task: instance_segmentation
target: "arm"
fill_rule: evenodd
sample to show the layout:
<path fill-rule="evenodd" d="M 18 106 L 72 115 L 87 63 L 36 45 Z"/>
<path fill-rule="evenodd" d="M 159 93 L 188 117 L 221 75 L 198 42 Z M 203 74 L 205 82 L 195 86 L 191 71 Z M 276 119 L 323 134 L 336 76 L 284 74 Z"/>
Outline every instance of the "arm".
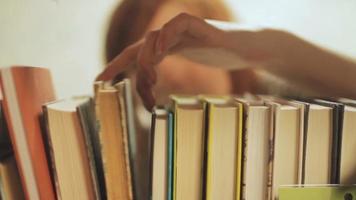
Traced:
<path fill-rule="evenodd" d="M 356 86 L 353 85 L 353 77 L 356 76 L 356 63 L 350 61 L 320 48 L 297 37 L 287 32 L 267 29 L 254 31 L 241 30 L 237 31 L 224 31 L 213 26 L 198 18 L 190 16 L 185 14 L 181 14 L 170 21 L 159 30 L 151 32 L 141 41 L 129 47 L 112 61 L 104 72 L 98 76 L 98 79 L 105 80 L 110 80 L 117 74 L 125 70 L 131 66 L 137 66 L 138 70 L 137 75 L 137 89 L 144 101 L 146 107 L 151 108 L 154 104 L 154 99 L 151 90 L 157 80 L 154 66 L 162 60 L 166 55 L 178 53 L 196 62 L 209 65 L 216 67 L 230 67 L 227 69 L 240 69 L 252 66 L 256 68 L 260 68 L 285 80 L 289 83 L 300 88 L 305 88 L 318 94 L 332 96 L 340 96 L 356 98 Z"/>

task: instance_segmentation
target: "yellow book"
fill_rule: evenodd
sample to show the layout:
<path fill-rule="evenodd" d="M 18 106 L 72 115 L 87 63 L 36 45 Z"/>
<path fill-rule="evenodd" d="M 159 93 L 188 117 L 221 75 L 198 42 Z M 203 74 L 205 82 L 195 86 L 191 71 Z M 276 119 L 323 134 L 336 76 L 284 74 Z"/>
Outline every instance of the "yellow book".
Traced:
<path fill-rule="evenodd" d="M 207 200 L 222 199 L 231 200 L 240 199 L 241 177 L 242 140 L 242 104 L 239 103 L 229 98 L 222 96 L 217 96 L 215 97 L 203 97 L 203 100 L 208 104 L 206 105 L 208 118 L 207 125 L 207 136 L 208 140 L 207 147 L 207 177 L 206 196 Z"/>

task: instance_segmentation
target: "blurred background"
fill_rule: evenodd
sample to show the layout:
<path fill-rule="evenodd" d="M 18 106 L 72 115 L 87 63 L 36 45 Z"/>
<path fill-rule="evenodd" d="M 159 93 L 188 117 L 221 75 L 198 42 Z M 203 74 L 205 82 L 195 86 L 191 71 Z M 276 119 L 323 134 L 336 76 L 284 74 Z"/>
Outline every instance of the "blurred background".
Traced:
<path fill-rule="evenodd" d="M 0 66 L 5 67 L 11 65 L 25 65 L 49 67 L 52 72 L 57 94 L 61 98 L 82 94 L 92 94 L 92 82 L 105 65 L 104 51 L 105 47 L 105 38 L 110 17 L 115 8 L 121 1 L 119 0 L 28 0 L 0 0 Z M 240 23 L 250 23 L 265 26 L 286 29 L 317 44 L 350 57 L 356 58 L 356 0 L 295 0 L 291 1 L 281 0 L 225 0 L 232 12 Z"/>

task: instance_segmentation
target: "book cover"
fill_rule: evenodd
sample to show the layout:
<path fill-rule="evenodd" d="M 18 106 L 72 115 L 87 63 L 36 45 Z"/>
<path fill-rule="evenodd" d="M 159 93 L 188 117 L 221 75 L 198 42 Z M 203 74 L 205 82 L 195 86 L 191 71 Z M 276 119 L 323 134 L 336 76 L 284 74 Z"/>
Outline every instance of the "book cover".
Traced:
<path fill-rule="evenodd" d="M 29 199 L 43 199 L 50 200 L 55 199 L 55 195 L 47 160 L 40 122 L 40 118 L 42 111 L 42 104 L 55 100 L 55 96 L 50 73 L 48 69 L 33 67 L 10 67 L 1 69 L 1 86 L 3 95 L 5 116 L 7 121 L 11 140 L 14 148 L 15 154 L 26 196 Z"/>

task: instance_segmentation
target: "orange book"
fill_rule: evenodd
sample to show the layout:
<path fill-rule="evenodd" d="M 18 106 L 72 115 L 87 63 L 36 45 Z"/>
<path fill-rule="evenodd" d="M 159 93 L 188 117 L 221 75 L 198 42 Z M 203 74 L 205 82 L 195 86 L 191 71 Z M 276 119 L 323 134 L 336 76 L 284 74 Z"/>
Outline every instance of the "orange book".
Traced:
<path fill-rule="evenodd" d="M 42 131 L 41 130 L 40 119 L 42 112 L 42 104 L 55 100 L 55 96 L 50 73 L 47 69 L 32 67 L 11 67 L 1 69 L 1 74 L 0 79 L 3 97 L 5 115 L 9 130 L 10 136 L 14 149 L 15 155 L 19 168 L 21 179 L 27 199 L 37 199 L 50 200 L 55 199 L 54 189 L 52 183 L 46 155 Z"/>

